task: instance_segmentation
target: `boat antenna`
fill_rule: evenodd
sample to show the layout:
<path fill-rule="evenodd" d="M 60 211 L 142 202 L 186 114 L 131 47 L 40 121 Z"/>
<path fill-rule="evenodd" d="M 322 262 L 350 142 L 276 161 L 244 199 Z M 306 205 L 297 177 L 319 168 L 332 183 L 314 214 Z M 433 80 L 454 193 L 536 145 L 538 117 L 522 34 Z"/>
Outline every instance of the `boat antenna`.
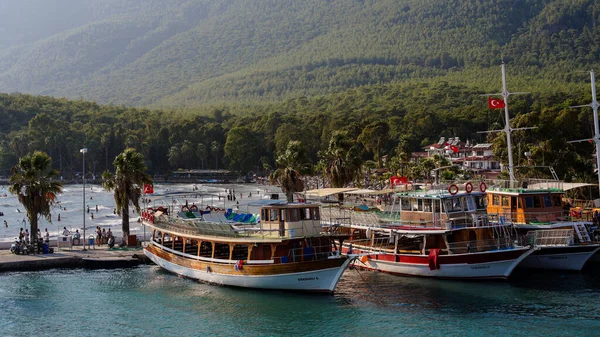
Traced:
<path fill-rule="evenodd" d="M 502 95 L 504 103 L 505 123 L 505 128 L 500 130 L 482 131 L 478 133 L 505 132 L 507 140 L 508 154 L 508 169 L 511 182 L 517 181 L 514 174 L 514 169 L 512 153 L 511 136 L 511 132 L 517 130 L 534 129 L 537 127 L 510 128 L 510 119 L 508 109 L 508 98 L 510 95 L 521 94 L 529 94 L 526 92 L 508 92 L 506 82 L 505 65 L 503 61 L 501 65 L 502 77 L 502 92 L 493 94 L 486 94 L 482 96 L 495 96 Z"/>
<path fill-rule="evenodd" d="M 591 81 L 592 101 L 590 104 L 574 106 L 569 107 L 571 108 L 588 107 L 592 107 L 593 111 L 594 127 L 594 137 L 590 139 L 586 139 L 571 141 L 566 143 L 571 143 L 587 141 L 593 140 L 595 144 L 596 148 L 596 155 L 599 187 L 600 185 L 600 130 L 598 114 L 598 109 L 599 105 L 597 101 L 596 94 L 595 77 L 593 69 L 590 72 Z"/>

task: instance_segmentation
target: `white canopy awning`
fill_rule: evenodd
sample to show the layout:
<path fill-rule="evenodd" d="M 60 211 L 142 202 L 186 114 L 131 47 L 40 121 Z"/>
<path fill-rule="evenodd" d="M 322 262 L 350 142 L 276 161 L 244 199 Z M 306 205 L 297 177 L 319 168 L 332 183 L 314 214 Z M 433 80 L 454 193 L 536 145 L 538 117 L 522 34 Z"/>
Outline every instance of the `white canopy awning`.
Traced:
<path fill-rule="evenodd" d="M 543 182 L 545 183 L 540 183 L 532 184 L 528 186 L 528 189 L 540 189 L 559 188 L 565 191 L 578 188 L 589 186 L 594 186 L 597 184 L 583 183 L 577 183 L 555 182 Z"/>
<path fill-rule="evenodd" d="M 346 193 L 352 191 L 359 190 L 356 188 L 324 188 L 322 189 L 318 189 L 306 191 L 305 192 L 306 195 L 309 196 L 323 197 L 336 194 L 342 193 Z"/>

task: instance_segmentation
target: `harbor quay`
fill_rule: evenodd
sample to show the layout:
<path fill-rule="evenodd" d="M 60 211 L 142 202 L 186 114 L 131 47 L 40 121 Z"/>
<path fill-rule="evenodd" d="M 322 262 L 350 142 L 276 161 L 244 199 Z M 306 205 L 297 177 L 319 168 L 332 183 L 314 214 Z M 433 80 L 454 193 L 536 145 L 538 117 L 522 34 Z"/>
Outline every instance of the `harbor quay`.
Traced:
<path fill-rule="evenodd" d="M 44 254 L 17 255 L 12 253 L 7 249 L 0 250 L 0 273 L 5 272 L 28 271 L 37 271 L 60 268 L 112 269 L 115 268 L 125 268 L 134 267 L 148 262 L 141 247 L 114 248 L 109 249 L 106 245 L 104 246 L 87 248 L 83 251 L 83 246 L 75 246 L 68 248 L 61 248 L 55 247 L 51 253 Z"/>

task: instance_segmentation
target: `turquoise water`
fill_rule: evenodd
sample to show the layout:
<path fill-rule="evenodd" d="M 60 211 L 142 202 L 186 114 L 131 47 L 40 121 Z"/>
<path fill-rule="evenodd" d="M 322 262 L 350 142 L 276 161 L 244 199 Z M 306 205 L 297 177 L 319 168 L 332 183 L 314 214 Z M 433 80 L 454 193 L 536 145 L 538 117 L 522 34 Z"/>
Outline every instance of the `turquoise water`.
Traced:
<path fill-rule="evenodd" d="M 179 277 L 152 266 L 118 270 L 61 270 L 0 274 L 0 335 L 5 336 L 249 336 L 527 336 L 597 336 L 600 329 L 600 265 L 586 267 L 585 273 L 533 273 L 520 271 L 508 282 L 486 282 L 482 283 L 446 281 L 399 277 L 379 273 L 351 270 L 346 271 L 334 295 L 316 295 L 230 288 L 210 285 Z"/>

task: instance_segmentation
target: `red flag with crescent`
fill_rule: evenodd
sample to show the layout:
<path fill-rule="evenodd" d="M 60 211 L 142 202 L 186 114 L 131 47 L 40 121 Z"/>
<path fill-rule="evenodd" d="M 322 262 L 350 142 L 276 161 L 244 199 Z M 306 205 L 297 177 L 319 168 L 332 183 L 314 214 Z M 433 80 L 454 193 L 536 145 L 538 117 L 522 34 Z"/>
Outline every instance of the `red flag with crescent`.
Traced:
<path fill-rule="evenodd" d="M 154 193 L 153 188 L 154 187 L 150 184 L 144 184 L 144 193 L 147 194 L 152 194 Z"/>
<path fill-rule="evenodd" d="M 489 97 L 488 100 L 488 105 L 490 109 L 495 109 L 504 108 L 505 106 L 505 104 L 503 100 Z"/>

